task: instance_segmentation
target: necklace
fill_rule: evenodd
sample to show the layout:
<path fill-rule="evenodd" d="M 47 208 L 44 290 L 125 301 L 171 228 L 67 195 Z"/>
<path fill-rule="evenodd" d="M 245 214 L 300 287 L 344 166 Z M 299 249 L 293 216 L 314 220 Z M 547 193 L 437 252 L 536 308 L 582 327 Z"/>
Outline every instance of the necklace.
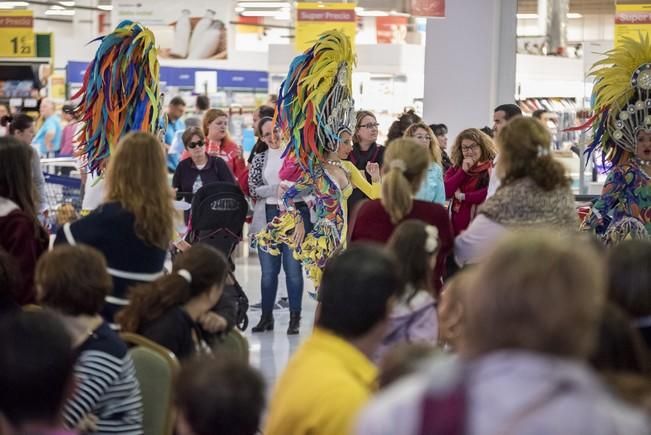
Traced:
<path fill-rule="evenodd" d="M 327 160 L 326 162 L 327 164 L 341 168 L 342 168 L 342 164 L 341 160 Z"/>
<path fill-rule="evenodd" d="M 649 160 L 643 160 L 639 158 L 636 159 L 636 160 L 639 165 L 644 166 L 651 166 L 651 161 Z"/>

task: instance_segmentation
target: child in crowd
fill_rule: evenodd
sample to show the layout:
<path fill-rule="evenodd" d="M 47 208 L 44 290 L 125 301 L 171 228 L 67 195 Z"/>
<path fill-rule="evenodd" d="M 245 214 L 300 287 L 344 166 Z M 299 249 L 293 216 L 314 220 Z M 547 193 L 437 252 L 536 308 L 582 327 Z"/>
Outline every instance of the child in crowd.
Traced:
<path fill-rule="evenodd" d="M 406 220 L 397 227 L 388 242 L 387 249 L 399 259 L 401 277 L 406 285 L 391 313 L 389 319 L 389 324 L 382 345 L 374 357 L 378 362 L 388 349 L 399 343 L 417 343 L 436 344 L 438 335 L 438 324 L 432 279 L 436 262 L 439 245 L 438 231 L 435 227 L 418 220 Z"/>
<path fill-rule="evenodd" d="M 74 369 L 77 382 L 75 392 L 68 400 L 62 412 L 67 428 L 82 430 L 92 428 L 91 432 L 131 435 L 143 433 L 143 407 L 139 384 L 135 374 L 135 367 L 126 345 L 100 314 L 105 298 L 111 291 L 112 283 L 104 257 L 96 249 L 83 245 L 71 246 L 60 246 L 45 254 L 38 262 L 35 277 L 39 302 L 56 313 L 70 334 L 78 359 Z"/>
<path fill-rule="evenodd" d="M 191 362 L 183 368 L 176 382 L 175 401 L 179 412 L 176 429 L 177 435 L 211 435 L 215 434 L 252 435 L 258 434 L 262 415 L 265 405 L 265 383 L 259 372 L 241 361 L 230 359 L 214 359 L 202 358 Z"/>
<path fill-rule="evenodd" d="M 138 333 L 166 347 L 182 360 L 199 353 L 210 353 L 211 351 L 204 339 L 204 332 L 213 333 L 224 329 L 226 320 L 211 311 L 220 299 L 230 267 L 224 255 L 208 245 L 196 244 L 176 257 L 171 274 L 164 276 L 149 284 L 145 284 L 132 288 L 130 295 L 131 303 L 115 316 L 123 331 Z"/>

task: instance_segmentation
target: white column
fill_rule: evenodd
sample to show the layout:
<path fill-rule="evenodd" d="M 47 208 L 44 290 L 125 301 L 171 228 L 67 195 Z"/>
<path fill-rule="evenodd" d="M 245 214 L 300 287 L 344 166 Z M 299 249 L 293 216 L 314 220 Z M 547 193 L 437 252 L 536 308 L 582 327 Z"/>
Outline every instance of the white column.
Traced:
<path fill-rule="evenodd" d="M 517 0 L 454 0 L 446 2 L 446 19 L 429 19 L 427 25 L 425 67 L 424 118 L 427 123 L 444 123 L 449 127 L 450 142 L 463 128 L 492 126 L 493 108 L 500 104 L 514 103 L 515 88 Z"/>

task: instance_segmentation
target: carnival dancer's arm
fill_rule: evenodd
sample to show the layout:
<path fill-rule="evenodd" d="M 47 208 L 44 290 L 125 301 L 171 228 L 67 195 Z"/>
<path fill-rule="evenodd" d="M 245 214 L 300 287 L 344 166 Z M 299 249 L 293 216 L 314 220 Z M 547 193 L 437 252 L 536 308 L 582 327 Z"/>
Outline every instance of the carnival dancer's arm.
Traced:
<path fill-rule="evenodd" d="M 366 178 L 351 162 L 346 161 L 342 163 L 344 163 L 346 170 L 350 173 L 351 177 L 351 182 L 354 187 L 360 189 L 365 195 L 371 199 L 379 199 L 381 195 L 381 183 L 377 182 L 369 183 Z"/>
<path fill-rule="evenodd" d="M 582 226 L 584 228 L 591 228 L 598 234 L 604 234 L 611 220 L 610 213 L 619 203 L 623 192 L 627 184 L 626 174 L 621 169 L 616 167 L 611 172 L 608 176 L 602 190 L 601 196 L 594 204 L 589 215 L 586 218 Z"/>

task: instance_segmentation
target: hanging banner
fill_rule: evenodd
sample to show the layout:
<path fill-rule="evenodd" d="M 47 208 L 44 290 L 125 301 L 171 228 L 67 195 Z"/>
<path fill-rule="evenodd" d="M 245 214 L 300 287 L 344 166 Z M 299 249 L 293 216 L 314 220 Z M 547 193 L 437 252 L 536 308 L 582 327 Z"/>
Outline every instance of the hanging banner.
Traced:
<path fill-rule="evenodd" d="M 411 0 L 410 5 L 410 11 L 412 16 L 423 17 L 445 17 L 445 0 Z"/>
<path fill-rule="evenodd" d="M 159 50 L 159 56 L 163 58 L 186 59 L 226 59 L 228 53 L 227 34 L 230 27 L 227 23 L 233 18 L 233 9 L 231 0 L 220 0 L 218 8 L 210 9 L 209 3 L 202 0 L 185 0 L 181 2 L 150 0 L 140 0 L 136 2 L 129 0 L 113 0 L 112 21 L 115 25 L 126 19 L 136 21 L 148 27 L 154 32 Z"/>
<path fill-rule="evenodd" d="M 10 58 L 27 57 L 35 57 L 35 36 L 33 30 L 33 16 L 31 10 L 0 10 L 0 57 Z"/>
<path fill-rule="evenodd" d="M 401 16 L 388 16 L 384 17 L 376 17 L 376 26 L 377 44 L 401 44 L 405 43 L 407 32 L 408 18 Z"/>
<path fill-rule="evenodd" d="M 354 45 L 357 26 L 355 8 L 355 3 L 298 3 L 296 11 L 295 32 L 295 48 L 297 52 L 302 52 L 309 48 L 318 37 L 322 33 L 329 30 L 336 29 L 342 30 L 351 40 L 351 44 Z"/>
<path fill-rule="evenodd" d="M 641 4 L 631 4 L 631 1 L 620 1 L 616 4 L 615 25 L 615 47 L 617 47 L 623 37 L 630 37 L 634 39 L 638 39 L 638 34 L 648 35 L 651 31 L 651 3 Z"/>

